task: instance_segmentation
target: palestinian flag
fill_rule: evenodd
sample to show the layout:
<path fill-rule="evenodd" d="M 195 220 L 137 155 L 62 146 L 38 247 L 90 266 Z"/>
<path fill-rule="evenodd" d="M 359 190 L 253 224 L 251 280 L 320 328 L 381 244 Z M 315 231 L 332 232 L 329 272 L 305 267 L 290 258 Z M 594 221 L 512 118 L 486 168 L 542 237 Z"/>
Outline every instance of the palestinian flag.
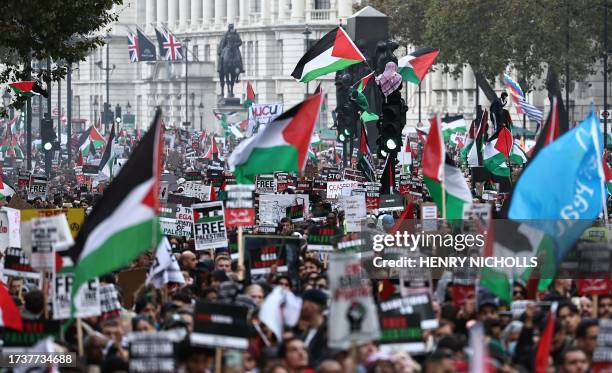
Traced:
<path fill-rule="evenodd" d="M 353 94 L 354 96 L 354 100 L 357 104 L 361 110 L 361 115 L 360 117 L 363 122 L 364 123 L 372 121 L 376 121 L 380 118 L 374 113 L 369 112 L 369 103 L 364 92 L 369 83 L 374 82 L 374 73 L 372 72 L 364 77 L 358 82 Z"/>
<path fill-rule="evenodd" d="M 543 251 L 545 246 L 550 242 L 542 232 L 527 225 L 516 221 L 511 220 L 491 219 L 488 225 L 485 246 L 483 254 L 484 257 L 493 257 L 502 258 L 506 257 L 523 258 L 531 258 L 539 251 Z M 524 279 L 529 276 L 530 271 L 515 267 L 483 267 L 480 271 L 480 285 L 486 288 L 492 293 L 501 299 L 510 302 L 512 299 L 512 285 L 515 279 Z"/>
<path fill-rule="evenodd" d="M 527 161 L 527 156 L 525 152 L 523 150 L 520 145 L 520 140 L 516 139 L 515 138 L 514 143 L 512 149 L 509 156 L 509 160 L 510 164 L 517 165 L 522 165 L 526 163 Z"/>
<path fill-rule="evenodd" d="M 8 328 L 20 331 L 23 329 L 23 323 L 21 313 L 18 307 L 10 294 L 7 289 L 4 283 L 0 282 L 0 328 Z"/>
<path fill-rule="evenodd" d="M 78 141 L 78 148 L 85 158 L 90 154 L 92 148 L 97 150 L 105 146 L 105 141 L 103 137 L 94 126 L 90 126 L 88 130 L 84 132 L 80 137 Z"/>
<path fill-rule="evenodd" d="M 230 156 L 228 162 L 230 169 L 235 175 L 237 183 L 253 183 L 256 175 L 281 171 L 301 173 L 306 165 L 308 151 L 315 126 L 320 110 L 323 93 L 319 92 L 284 113 L 253 136 L 241 142 Z"/>
<path fill-rule="evenodd" d="M 432 198 L 442 213 L 443 218 L 448 219 L 462 219 L 465 206 L 472 203 L 472 195 L 462 172 L 446 154 L 441 130 L 437 118 L 430 120 L 431 126 L 423 152 L 422 166 L 423 168 L 423 180 Z"/>
<path fill-rule="evenodd" d="M 606 159 L 604 154 L 603 162 L 603 166 L 608 194 L 612 195 L 612 169 Z"/>
<path fill-rule="evenodd" d="M 47 92 L 41 88 L 37 81 L 23 81 L 21 82 L 10 83 L 9 86 L 16 94 L 28 97 L 35 95 L 41 95 L 47 98 Z"/>
<path fill-rule="evenodd" d="M 291 75 L 294 78 L 304 83 L 311 81 L 321 76 L 344 69 L 351 65 L 365 61 L 365 58 L 347 34 L 341 27 L 337 27 L 325 35 L 312 47 L 307 52 L 299 61 Z"/>
<path fill-rule="evenodd" d="M 159 206 L 159 184 L 163 151 L 163 129 L 161 125 L 161 111 L 158 110 L 152 125 L 119 173 L 105 190 L 101 200 L 94 207 L 83 224 L 73 246 L 68 253 L 76 267 L 72 290 L 72 300 L 83 285 L 89 280 L 126 266 L 142 252 L 157 247 L 162 237 L 157 215 Z"/>
<path fill-rule="evenodd" d="M 368 145 L 367 136 L 365 125 L 361 125 L 361 131 L 360 142 L 358 152 L 358 158 L 357 169 L 362 171 L 364 175 L 369 182 L 376 182 L 376 176 L 372 162 L 371 153 Z"/>
<path fill-rule="evenodd" d="M 105 148 L 102 158 L 99 164 L 99 171 L 112 180 L 113 176 L 113 166 L 115 162 L 115 155 L 113 151 L 113 147 L 115 136 L 115 126 L 113 123 L 109 136 L 108 141 Z"/>
<path fill-rule="evenodd" d="M 247 81 L 246 94 L 246 99 L 243 105 L 244 108 L 248 108 L 248 107 L 252 106 L 255 101 L 255 93 L 252 86 L 250 80 L 248 83 Z"/>
<path fill-rule="evenodd" d="M 422 80 L 431 66 L 434 62 L 439 53 L 439 50 L 426 47 L 415 51 L 398 60 L 398 67 L 399 73 L 404 81 L 408 81 L 418 85 Z"/>
<path fill-rule="evenodd" d="M 0 200 L 4 200 L 7 197 L 13 196 L 15 193 L 15 191 L 11 186 L 4 182 L 3 177 L 0 173 Z"/>
<path fill-rule="evenodd" d="M 380 181 L 381 185 L 380 190 L 380 194 L 395 194 L 395 156 L 388 155 L 386 161 L 384 169 Z"/>
<path fill-rule="evenodd" d="M 483 157 L 484 165 L 490 173 L 497 176 L 508 177 L 510 176 L 510 170 L 508 167 L 507 162 L 514 145 L 511 132 L 505 127 L 501 127 L 491 138 L 489 142 L 486 144 Z"/>
<path fill-rule="evenodd" d="M 445 143 L 449 143 L 453 137 L 453 135 L 459 134 L 463 134 L 467 132 L 466 123 L 462 115 L 457 115 L 459 116 L 446 117 L 442 119 L 442 131 Z"/>
<path fill-rule="evenodd" d="M 466 139 L 463 148 L 461 149 L 460 156 L 464 163 L 468 164 L 470 166 L 478 166 L 479 164 L 478 156 L 482 153 L 483 148 L 482 145 L 484 136 L 487 130 L 486 120 L 488 112 L 484 111 L 480 119 L 473 120 L 467 133 Z"/>
<path fill-rule="evenodd" d="M 211 146 L 203 157 L 203 158 L 208 160 L 219 159 L 219 151 L 214 136 L 211 136 Z"/>

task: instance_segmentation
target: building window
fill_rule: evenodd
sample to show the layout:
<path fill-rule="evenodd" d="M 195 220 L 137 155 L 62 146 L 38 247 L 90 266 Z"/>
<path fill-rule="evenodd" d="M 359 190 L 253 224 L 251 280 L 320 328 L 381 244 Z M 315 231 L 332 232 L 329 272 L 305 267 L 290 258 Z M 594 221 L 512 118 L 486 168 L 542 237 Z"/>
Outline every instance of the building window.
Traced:
<path fill-rule="evenodd" d="M 474 92 L 469 90 L 467 98 L 468 97 L 467 101 L 468 101 L 467 105 L 469 106 L 473 106 L 474 104 Z"/>
<path fill-rule="evenodd" d="M 192 50 L 192 61 L 199 61 L 199 56 L 198 54 L 199 50 L 198 45 L 193 45 Z"/>
<path fill-rule="evenodd" d="M 326 9 L 326 10 L 331 8 L 330 0 L 315 0 L 315 9 L 320 10 L 318 9 L 324 10 L 322 9 Z"/>
<path fill-rule="evenodd" d="M 253 75 L 256 77 L 259 71 L 258 66 L 258 41 L 255 41 L 254 43 L 253 54 L 254 62 Z"/>
<path fill-rule="evenodd" d="M 283 40 L 277 40 L 277 46 L 276 44 L 277 54 L 277 63 L 278 61 L 277 70 L 278 74 L 282 75 L 283 73 L 284 60 L 283 51 Z"/>
<path fill-rule="evenodd" d="M 72 114 L 71 114 L 73 118 L 80 118 L 80 96 L 73 96 L 72 107 Z"/>
<path fill-rule="evenodd" d="M 458 104 L 458 93 L 456 91 L 452 91 L 451 94 L 452 105 L 455 106 L 459 105 Z"/>
<path fill-rule="evenodd" d="M 444 105 L 445 92 L 437 92 L 436 95 L 436 104 L 440 106 Z"/>
<path fill-rule="evenodd" d="M 252 0 L 251 3 L 251 12 L 254 13 L 259 13 L 261 10 L 261 0 Z"/>
<path fill-rule="evenodd" d="M 142 96 L 140 95 L 138 95 L 136 101 L 136 128 L 139 128 L 139 123 L 141 118 L 142 112 Z"/>
<path fill-rule="evenodd" d="M 204 46 L 204 57 L 203 55 L 204 61 L 210 61 L 210 54 L 211 52 L 209 43 Z"/>

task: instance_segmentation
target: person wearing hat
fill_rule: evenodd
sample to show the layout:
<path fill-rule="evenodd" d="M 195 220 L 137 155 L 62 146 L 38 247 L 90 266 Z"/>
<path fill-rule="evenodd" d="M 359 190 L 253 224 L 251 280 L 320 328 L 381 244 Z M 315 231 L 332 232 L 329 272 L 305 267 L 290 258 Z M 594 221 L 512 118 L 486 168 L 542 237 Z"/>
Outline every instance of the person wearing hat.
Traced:
<path fill-rule="evenodd" d="M 382 226 L 385 232 L 388 233 L 390 232 L 395 224 L 395 222 L 393 216 L 389 214 L 385 214 L 382 218 Z"/>
<path fill-rule="evenodd" d="M 324 352 L 327 347 L 327 321 L 323 312 L 327 308 L 328 296 L 324 292 L 318 289 L 311 289 L 304 292 L 301 297 L 303 301 L 299 320 L 293 331 L 296 337 L 300 338 L 304 343 L 311 359 L 310 363 L 314 366 L 318 364 L 324 356 Z"/>

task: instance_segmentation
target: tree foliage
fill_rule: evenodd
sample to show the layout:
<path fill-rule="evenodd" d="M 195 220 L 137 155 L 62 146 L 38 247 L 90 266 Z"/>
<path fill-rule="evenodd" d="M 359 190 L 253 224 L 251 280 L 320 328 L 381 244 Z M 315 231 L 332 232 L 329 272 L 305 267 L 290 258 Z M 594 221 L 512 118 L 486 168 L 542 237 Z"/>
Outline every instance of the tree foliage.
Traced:
<path fill-rule="evenodd" d="M 592 72 L 595 65 L 600 60 L 603 50 L 603 0 L 448 0 L 370 0 L 366 2 L 391 17 L 390 32 L 397 39 L 419 46 L 425 45 L 440 49 L 439 61 L 448 72 L 461 73 L 463 65 L 470 65 L 489 79 L 499 76 L 507 67 L 517 68 L 520 85 L 526 90 L 535 85 L 548 66 L 553 67 L 564 81 L 566 61 L 570 66 L 570 80 L 579 81 Z M 612 16 L 609 16 L 609 29 L 612 33 Z M 566 37 L 569 33 L 569 49 L 566 45 Z"/>
<path fill-rule="evenodd" d="M 50 58 L 56 61 L 62 60 L 68 63 L 73 63 L 84 59 L 91 50 L 104 44 L 103 28 L 117 19 L 117 15 L 111 12 L 113 5 L 122 3 L 122 0 L 15 0 L 3 0 L 0 15 L 0 62 L 2 66 L 0 73 L 0 84 L 28 79 L 30 59 L 44 60 Z M 66 73 L 66 65 L 53 64 L 50 78 L 55 81 L 62 79 Z M 43 71 L 37 76 L 43 81 L 48 78 L 47 72 Z M 23 104 L 23 97 L 12 104 L 19 109 Z"/>

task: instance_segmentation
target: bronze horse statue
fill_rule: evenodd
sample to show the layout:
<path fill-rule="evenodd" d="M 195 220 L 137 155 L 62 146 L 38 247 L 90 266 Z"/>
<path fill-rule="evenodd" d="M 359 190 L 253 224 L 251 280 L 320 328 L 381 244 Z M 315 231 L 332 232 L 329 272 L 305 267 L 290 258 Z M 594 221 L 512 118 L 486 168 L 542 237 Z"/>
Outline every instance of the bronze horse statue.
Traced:
<path fill-rule="evenodd" d="M 222 38 L 218 48 L 218 70 L 221 87 L 221 95 L 224 96 L 224 89 L 226 84 L 228 88 L 228 97 L 234 97 L 233 87 L 239 80 L 239 75 L 244 72 L 241 53 L 239 48 L 242 44 L 240 37 L 234 29 L 233 24 L 230 24 L 226 33 Z"/>

